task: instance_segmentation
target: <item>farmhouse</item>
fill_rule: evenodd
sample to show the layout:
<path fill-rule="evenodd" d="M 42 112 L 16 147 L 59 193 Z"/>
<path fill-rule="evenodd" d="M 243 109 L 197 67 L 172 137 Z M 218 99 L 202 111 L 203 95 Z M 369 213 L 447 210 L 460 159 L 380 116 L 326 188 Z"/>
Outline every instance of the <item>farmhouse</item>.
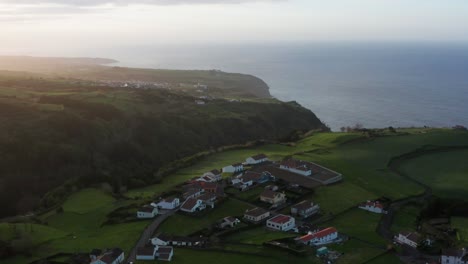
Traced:
<path fill-rule="evenodd" d="M 182 205 L 180 209 L 181 211 L 189 213 L 193 213 L 195 212 L 204 210 L 206 207 L 206 206 L 203 202 L 203 201 L 197 198 L 188 198 Z"/>
<path fill-rule="evenodd" d="M 468 264 L 468 253 L 466 249 L 443 249 L 442 252 L 440 262 L 442 264 Z"/>
<path fill-rule="evenodd" d="M 207 241 L 207 238 L 193 237 L 174 236 L 165 234 L 158 234 L 157 236 L 151 239 L 151 243 L 156 246 L 169 246 L 192 247 L 197 247 L 205 245 Z"/>
<path fill-rule="evenodd" d="M 252 222 L 257 223 L 269 217 L 270 216 L 270 212 L 265 210 L 261 208 L 252 208 L 254 209 L 246 210 L 246 212 L 244 214 L 244 219 L 245 219 Z"/>
<path fill-rule="evenodd" d="M 183 198 L 186 199 L 191 198 L 195 198 L 201 195 L 204 191 L 203 189 L 199 187 L 195 187 L 195 186 L 191 184 L 190 186 L 187 186 L 183 189 L 185 189 L 185 192 L 183 194 Z"/>
<path fill-rule="evenodd" d="M 306 218 L 319 212 L 320 208 L 319 206 L 308 200 L 305 200 L 301 202 L 292 206 L 291 209 L 291 214 L 293 215 L 297 215 L 301 217 Z"/>
<path fill-rule="evenodd" d="M 246 164 L 253 165 L 259 164 L 265 162 L 269 160 L 265 154 L 259 154 L 254 156 L 246 158 Z"/>
<path fill-rule="evenodd" d="M 396 241 L 401 244 L 405 244 L 415 248 L 417 247 L 420 241 L 421 237 L 418 233 L 414 232 L 400 232 L 396 238 Z"/>
<path fill-rule="evenodd" d="M 152 206 L 162 209 L 171 210 L 177 208 L 180 204 L 180 199 L 178 198 L 166 198 L 155 204 L 156 203 L 152 203 Z"/>
<path fill-rule="evenodd" d="M 202 177 L 206 177 L 210 178 L 212 182 L 222 181 L 222 172 L 217 169 L 214 169 L 210 171 L 203 174 Z"/>
<path fill-rule="evenodd" d="M 367 202 L 360 205 L 359 206 L 360 209 L 366 210 L 371 212 L 378 213 L 380 214 L 385 212 L 384 209 L 384 205 L 377 201 L 367 201 Z"/>
<path fill-rule="evenodd" d="M 216 200 L 217 200 L 217 196 L 215 194 L 211 193 L 206 193 L 196 198 L 199 200 L 204 204 L 205 208 L 208 206 L 212 208 L 214 208 Z"/>
<path fill-rule="evenodd" d="M 137 248 L 136 257 L 137 260 L 155 260 L 157 255 L 157 251 L 158 247 L 152 246 L 154 247 L 141 247 Z"/>
<path fill-rule="evenodd" d="M 338 232 L 334 227 L 330 227 L 325 229 L 324 229 L 317 232 L 313 232 L 309 233 L 306 235 L 296 238 L 296 242 L 307 245 L 314 245 L 314 246 L 327 244 L 331 243 L 338 238 Z"/>
<path fill-rule="evenodd" d="M 234 173 L 243 171 L 243 164 L 239 163 L 235 163 L 237 164 L 230 165 L 225 167 L 223 167 L 222 172 L 225 173 Z"/>
<path fill-rule="evenodd" d="M 141 207 L 137 212 L 137 218 L 141 219 L 145 219 L 154 218 L 158 213 L 158 208 L 151 206 Z"/>
<path fill-rule="evenodd" d="M 220 229 L 221 228 L 223 229 L 226 228 L 231 228 L 235 226 L 240 223 L 240 220 L 234 217 L 228 216 L 230 217 L 226 217 L 221 220 L 218 225 Z"/>
<path fill-rule="evenodd" d="M 89 255 L 91 256 L 91 260 L 90 264 L 119 264 L 123 263 L 125 258 L 123 250 L 119 248 L 113 248 L 115 249 L 108 250 L 98 256 L 94 255 Z"/>
<path fill-rule="evenodd" d="M 311 189 L 318 187 L 322 185 L 321 183 L 309 177 L 294 173 L 287 170 L 280 169 L 279 167 L 271 165 L 267 165 L 269 166 L 264 166 L 256 168 L 253 170 L 260 172 L 268 172 L 275 179 L 280 179 L 285 181 L 292 185 L 294 185 L 301 186 L 306 188 Z"/>
<path fill-rule="evenodd" d="M 295 226 L 295 220 L 293 217 L 280 214 L 268 220 L 267 219 L 266 226 L 269 228 L 281 231 L 288 231 L 294 228 Z"/>
<path fill-rule="evenodd" d="M 260 200 L 264 202 L 269 203 L 274 205 L 284 203 L 286 200 L 286 195 L 283 193 L 277 192 L 267 189 L 266 189 L 261 193 L 260 198 Z"/>

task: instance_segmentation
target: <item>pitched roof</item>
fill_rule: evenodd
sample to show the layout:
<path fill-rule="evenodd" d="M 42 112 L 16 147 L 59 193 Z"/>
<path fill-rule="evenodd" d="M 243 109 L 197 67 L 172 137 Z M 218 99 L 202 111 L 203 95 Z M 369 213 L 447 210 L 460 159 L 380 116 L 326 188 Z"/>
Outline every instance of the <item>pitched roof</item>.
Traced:
<path fill-rule="evenodd" d="M 451 256 L 461 258 L 467 253 L 460 249 L 442 249 L 442 255 L 445 256 Z"/>
<path fill-rule="evenodd" d="M 191 210 L 196 206 L 199 199 L 193 198 L 188 198 L 184 203 L 181 208 L 185 210 Z"/>
<path fill-rule="evenodd" d="M 155 251 L 155 247 L 138 247 L 137 249 L 137 253 L 135 254 L 142 256 L 154 256 Z"/>
<path fill-rule="evenodd" d="M 192 189 L 188 189 L 183 195 L 185 197 L 191 196 L 197 193 L 201 192 L 202 189 L 200 188 L 190 188 Z"/>
<path fill-rule="evenodd" d="M 371 207 L 383 209 L 383 205 L 380 202 L 376 201 L 369 201 L 367 202 L 362 204 L 359 206 L 366 207 L 366 206 Z"/>
<path fill-rule="evenodd" d="M 265 159 L 268 157 L 264 154 L 257 154 L 257 155 L 250 157 L 255 160 L 260 160 Z"/>
<path fill-rule="evenodd" d="M 293 220 L 293 217 L 285 215 L 278 215 L 268 220 L 269 222 L 273 222 L 279 224 L 283 224 L 289 222 L 292 218 Z"/>
<path fill-rule="evenodd" d="M 254 182 L 259 180 L 261 177 L 261 173 L 254 172 L 250 171 L 248 171 L 241 176 L 241 178 L 243 182 L 254 181 Z"/>
<path fill-rule="evenodd" d="M 212 169 L 214 170 L 209 171 L 215 175 L 220 175 L 221 173 L 221 171 L 217 169 Z"/>
<path fill-rule="evenodd" d="M 257 208 L 259 207 L 255 208 L 254 208 L 250 210 L 247 210 L 244 215 L 252 216 L 253 217 L 257 217 L 267 213 L 269 213 L 269 212 L 261 208 Z"/>
<path fill-rule="evenodd" d="M 113 249 L 108 251 L 103 254 L 102 257 L 99 258 L 99 260 L 105 263 L 111 263 L 115 261 L 123 252 L 124 251 L 119 248 L 115 248 Z"/>
<path fill-rule="evenodd" d="M 216 199 L 217 195 L 216 197 L 216 194 L 212 193 L 206 193 L 202 195 L 197 198 L 197 199 L 206 202 L 204 201 L 209 201 L 215 199 Z"/>
<path fill-rule="evenodd" d="M 338 232 L 336 228 L 332 227 L 331 227 L 324 229 L 315 233 L 305 235 L 301 237 L 297 238 L 297 240 L 299 240 L 305 243 L 317 238 L 318 239 L 327 236 L 336 232 Z"/>
<path fill-rule="evenodd" d="M 269 198 L 270 199 L 274 199 L 276 196 L 280 194 L 280 193 L 267 189 L 266 189 L 261 193 L 261 197 Z"/>
<path fill-rule="evenodd" d="M 169 254 L 173 251 L 173 247 L 165 246 L 160 246 L 157 251 L 160 254 Z"/>
<path fill-rule="evenodd" d="M 308 200 L 303 200 L 305 201 L 302 201 L 292 206 L 292 207 L 297 209 L 298 210 L 306 210 L 310 208 L 315 206 L 312 201 Z"/>
<path fill-rule="evenodd" d="M 229 216 L 222 219 L 224 220 L 224 221 L 233 223 L 234 222 L 239 219 L 236 218 L 231 216 Z"/>
<path fill-rule="evenodd" d="M 171 256 L 169 255 L 171 254 L 165 253 L 160 253 L 158 257 L 158 260 L 167 261 L 169 261 Z"/>
<path fill-rule="evenodd" d="M 155 207 L 151 207 L 145 206 L 146 207 L 142 207 L 137 211 L 140 212 L 151 213 L 156 209 Z"/>

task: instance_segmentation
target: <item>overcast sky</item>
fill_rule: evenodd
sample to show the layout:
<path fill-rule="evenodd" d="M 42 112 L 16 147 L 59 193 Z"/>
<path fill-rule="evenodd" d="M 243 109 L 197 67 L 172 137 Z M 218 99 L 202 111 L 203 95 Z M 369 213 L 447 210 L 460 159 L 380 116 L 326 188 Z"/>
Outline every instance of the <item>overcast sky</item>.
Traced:
<path fill-rule="evenodd" d="M 0 0 L 0 53 L 28 52 L 37 49 L 50 49 L 72 47 L 83 45 L 93 46 L 150 44 L 197 43 L 258 43 L 340 41 L 440 41 L 453 42 L 468 41 L 468 0 Z"/>

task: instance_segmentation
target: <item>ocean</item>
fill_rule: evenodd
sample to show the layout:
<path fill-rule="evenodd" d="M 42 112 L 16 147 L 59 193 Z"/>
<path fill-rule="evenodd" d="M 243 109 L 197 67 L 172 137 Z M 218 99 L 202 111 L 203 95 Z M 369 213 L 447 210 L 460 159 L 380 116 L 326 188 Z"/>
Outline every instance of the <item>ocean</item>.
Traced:
<path fill-rule="evenodd" d="M 247 73 L 260 77 L 269 85 L 271 94 L 284 101 L 296 101 L 314 112 L 324 122 L 337 132 L 342 126 L 352 126 L 359 123 L 368 128 L 425 126 L 446 127 L 457 125 L 468 125 L 468 45 L 428 44 L 321 44 L 249 45 L 211 45 L 201 46 L 185 45 L 161 46 L 147 46 L 116 48 L 100 51 L 93 55 L 118 59 L 121 65 L 135 67 L 177 69 L 217 69 L 229 72 Z"/>

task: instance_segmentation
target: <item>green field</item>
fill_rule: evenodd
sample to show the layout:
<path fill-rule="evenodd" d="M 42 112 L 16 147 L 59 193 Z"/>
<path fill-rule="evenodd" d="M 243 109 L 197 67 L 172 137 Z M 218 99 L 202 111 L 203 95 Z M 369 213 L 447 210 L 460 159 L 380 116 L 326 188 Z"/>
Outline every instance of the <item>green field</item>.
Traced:
<path fill-rule="evenodd" d="M 464 217 L 454 217 L 451 219 L 452 227 L 456 229 L 457 229 L 457 240 L 460 242 L 461 246 L 465 247 L 468 246 L 468 218 Z"/>
<path fill-rule="evenodd" d="M 435 195 L 445 198 L 456 198 L 468 200 L 468 150 L 463 150 L 459 151 L 454 151 L 439 153 L 425 155 L 411 160 L 405 163 L 401 167 L 401 169 L 412 177 L 430 186 L 433 190 Z"/>
<path fill-rule="evenodd" d="M 320 187 L 307 197 L 320 205 L 325 216 L 332 216 L 354 207 L 361 202 L 383 196 L 396 199 L 421 193 L 423 189 L 388 170 L 387 164 L 392 157 L 407 153 L 426 145 L 445 146 L 468 144 L 468 133 L 442 129 L 404 130 L 398 135 L 366 139 L 357 134 L 331 133 L 315 134 L 292 145 L 271 144 L 253 148 L 227 151 L 210 155 L 194 165 L 181 170 L 166 178 L 159 184 L 129 191 L 127 195 L 131 197 L 141 197 L 136 200 L 116 200 L 111 196 L 97 189 L 86 189 L 71 195 L 63 205 L 64 213 L 51 212 L 40 218 L 48 225 L 34 225 L 33 229 L 39 237 L 45 238 L 35 241 L 38 245 L 31 258 L 21 257 L 6 260 L 5 263 L 26 263 L 61 252 L 70 253 L 89 250 L 95 247 L 109 247 L 118 246 L 127 251 L 132 247 L 146 225 L 148 221 L 106 226 L 101 225 L 107 220 L 106 215 L 119 207 L 144 201 L 144 199 L 169 190 L 174 186 L 214 168 L 220 168 L 227 164 L 242 161 L 247 157 L 259 153 L 265 153 L 274 161 L 290 155 L 319 163 L 343 174 L 345 181 L 331 186 Z M 250 254 L 265 252 L 265 248 L 260 246 L 263 242 L 280 238 L 290 237 L 292 234 L 268 231 L 260 227 L 232 234 L 226 238 L 229 243 L 225 249 L 238 252 L 226 253 L 180 249 L 176 249 L 174 263 L 201 263 L 216 259 L 221 263 L 282 263 L 290 261 L 318 261 L 315 257 L 300 259 L 281 253 L 273 258 L 256 256 Z M 354 209 L 330 221 L 321 223 L 320 226 L 334 226 L 344 233 L 363 240 L 352 239 L 341 245 L 334 245 L 329 247 L 345 254 L 337 263 L 361 263 L 381 254 L 387 243 L 374 232 L 380 216 L 360 210 Z M 199 218 L 176 214 L 161 225 L 160 231 L 175 234 L 186 235 L 208 227 L 218 220 L 226 216 L 240 216 L 249 205 L 233 199 L 228 200 L 204 216 Z M 394 232 L 414 228 L 414 222 L 419 212 L 420 207 L 411 205 L 402 208 L 395 218 Z M 436 159 L 454 164 L 454 169 L 449 175 L 456 175 L 462 166 L 455 166 L 461 163 L 460 154 L 441 153 L 441 155 L 448 154 L 448 158 L 436 157 Z M 413 159 L 405 165 L 410 169 L 420 167 L 424 164 L 434 165 L 433 157 L 426 160 Z M 0 239 L 12 239 L 11 227 L 3 225 L 0 229 Z M 394 263 L 395 257 L 386 255 L 370 263 Z M 455 219 L 455 224 L 462 230 L 467 230 L 464 219 Z M 240 195 L 248 199 L 261 189 Z M 414 173 L 421 175 L 421 172 L 408 172 L 412 177 Z M 461 236 L 464 240 L 466 231 L 461 231 Z M 346 143 L 349 139 L 354 142 Z M 26 225 L 25 230 L 31 229 Z"/>
<path fill-rule="evenodd" d="M 46 225 L 35 225 L 23 224 L 16 224 L 17 228 L 30 237 L 34 243 L 34 247 L 32 250 L 32 257 L 28 258 L 23 256 L 2 260 L 2 264 L 14 263 L 21 264 L 28 263 L 32 261 L 59 253 L 89 252 L 92 248 L 103 248 L 120 247 L 127 252 L 132 248 L 143 230 L 150 221 L 143 221 L 114 225 L 102 225 L 107 219 L 106 215 L 119 207 L 128 205 L 128 201 L 116 201 L 109 195 L 97 189 L 85 189 L 74 194 L 63 205 L 64 213 L 57 213 L 53 212 L 46 215 L 42 219 Z M 8 240 L 12 238 L 13 234 L 11 226 L 7 224 L 0 224 L 0 239 Z"/>
<path fill-rule="evenodd" d="M 416 222 L 419 215 L 419 213 L 421 209 L 421 205 L 413 204 L 408 204 L 400 209 L 395 216 L 394 221 L 392 227 L 392 231 L 396 233 L 404 231 L 408 231 L 415 230 L 416 226 Z"/>

